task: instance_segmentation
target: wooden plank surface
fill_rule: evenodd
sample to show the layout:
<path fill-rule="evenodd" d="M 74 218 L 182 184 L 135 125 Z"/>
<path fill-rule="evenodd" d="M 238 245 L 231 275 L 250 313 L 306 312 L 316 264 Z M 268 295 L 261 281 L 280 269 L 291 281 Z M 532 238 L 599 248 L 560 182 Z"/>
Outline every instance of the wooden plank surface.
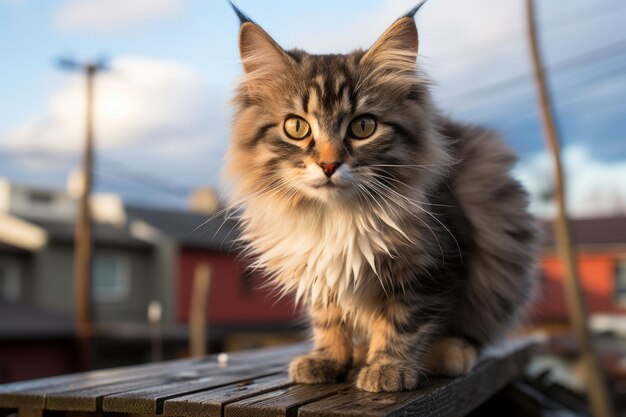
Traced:
<path fill-rule="evenodd" d="M 193 369 L 218 369 L 216 364 L 192 366 L 182 365 L 176 368 L 167 367 L 147 370 L 143 372 L 139 370 L 135 372 L 118 375 L 84 378 L 25 390 L 0 396 L 0 407 L 7 403 L 14 407 L 28 407 L 47 408 L 47 399 L 56 397 L 67 399 L 71 405 L 73 396 L 81 399 L 86 395 L 101 388 L 105 389 L 110 388 L 120 391 L 112 387 L 123 386 L 143 381 L 161 380 L 171 378 L 176 379 L 179 374 L 183 375 Z"/>
<path fill-rule="evenodd" d="M 67 400 L 71 411 L 94 411 L 93 406 L 98 404 L 98 398 L 93 401 L 88 400 L 85 396 L 98 391 L 99 386 L 103 388 L 104 396 L 109 389 L 112 394 L 121 392 L 114 385 L 127 385 L 136 389 L 135 382 L 141 386 L 141 380 L 151 383 L 154 379 L 171 377 L 176 378 L 187 372 L 197 372 L 204 369 L 213 370 L 218 373 L 223 369 L 246 364 L 250 365 L 277 360 L 287 363 L 291 356 L 304 352 L 309 348 L 305 343 L 282 347 L 245 351 L 228 354 L 227 366 L 223 367 L 218 363 L 217 354 L 199 358 L 169 361 L 156 364 L 150 364 L 73 374 L 15 383 L 0 385 L 0 408 L 19 408 L 23 407 L 38 408 L 47 408 L 47 397 L 56 397 L 53 403 L 56 410 L 64 410 L 63 400 Z"/>
<path fill-rule="evenodd" d="M 208 391 L 204 391 L 194 394 L 179 397 L 165 401 L 163 411 L 165 415 L 172 416 L 199 417 L 221 417 L 225 406 L 232 403 L 260 395 L 271 391 L 275 391 L 293 385 L 285 372 L 277 375 L 246 380 L 239 383 Z"/>
<path fill-rule="evenodd" d="M 158 409 L 161 400 L 166 396 L 172 396 L 172 390 L 184 394 L 201 389 L 206 386 L 213 386 L 214 381 L 206 378 L 232 375 L 233 372 L 239 372 L 239 378 L 244 379 L 257 376 L 259 372 L 254 372 L 249 375 L 241 372 L 250 369 L 251 365 L 258 363 L 258 359 L 245 357 L 232 359 L 228 366 L 222 367 L 217 362 L 190 368 L 178 368 L 176 373 L 169 372 L 149 378 L 145 376 L 126 381 L 113 383 L 109 382 L 67 389 L 50 390 L 46 391 L 45 408 L 50 410 L 81 411 L 103 411 L 103 398 L 109 396 L 113 399 L 107 402 L 108 407 L 114 408 L 106 411 L 116 411 L 126 403 L 125 398 L 131 399 L 139 397 L 141 405 L 137 404 L 138 409 Z M 279 355 L 275 357 L 266 357 L 263 361 L 265 369 L 264 375 L 280 372 L 290 360 L 289 356 Z M 225 379 L 230 382 L 233 378 Z M 182 391 L 183 387 L 189 391 Z M 148 402 L 153 405 L 148 406 Z"/>
<path fill-rule="evenodd" d="M 57 393 L 47 393 L 44 407 L 49 410 L 70 411 L 89 411 L 93 412 L 102 410 L 102 400 L 106 396 L 158 385 L 170 383 L 176 381 L 184 381 L 183 377 L 179 378 L 165 375 L 157 377 L 136 379 L 120 383 L 100 385 L 69 391 L 64 391 Z"/>
<path fill-rule="evenodd" d="M 470 374 L 457 378 L 432 378 L 424 388 L 409 392 L 373 394 L 353 391 L 338 394 L 299 408 L 298 417 L 344 416 L 374 417 L 389 416 L 405 416 L 410 415 L 436 417 L 440 416 L 453 417 L 466 415 L 505 386 L 509 382 L 521 375 L 525 363 L 536 343 L 528 340 L 522 343 L 514 343 L 489 351 Z"/>
<path fill-rule="evenodd" d="M 266 417 L 295 416 L 299 407 L 317 400 L 336 394 L 341 391 L 350 389 L 352 383 L 342 383 L 338 384 L 310 385 L 295 385 L 285 388 L 277 390 L 226 405 L 224 412 L 224 417 Z"/>
<path fill-rule="evenodd" d="M 243 417 L 250 416 L 273 417 L 284 416 L 295 417 L 350 416 L 369 417 L 418 415 L 437 416 L 461 416 L 467 414 L 519 375 L 533 347 L 538 342 L 534 339 L 524 339 L 485 352 L 481 361 L 469 375 L 454 379 L 434 378 L 418 391 L 397 393 L 369 393 L 357 390 L 349 383 L 326 385 L 293 385 L 284 371 L 292 356 L 307 351 L 308 345 L 299 345 L 230 355 L 226 365 L 218 363 L 216 355 L 199 359 L 178 361 L 63 376 L 0 386 L 0 408 L 17 408 L 41 414 L 42 409 L 75 412 L 108 412 L 149 415 L 163 414 L 173 417 Z"/>
<path fill-rule="evenodd" d="M 355 408 L 362 409 L 364 404 L 370 405 L 373 403 L 375 407 L 383 407 L 392 404 L 390 400 L 385 398 L 389 394 L 380 394 L 351 389 L 309 404 L 299 409 L 298 416 L 314 416 L 325 415 L 329 411 L 340 414 L 344 413 L 348 413 Z"/>
<path fill-rule="evenodd" d="M 286 364 L 267 364 L 257 367 L 245 366 L 233 369 L 229 372 L 223 372 L 218 375 L 211 375 L 187 381 L 179 381 L 125 392 L 104 397 L 102 406 L 102 410 L 106 412 L 134 413 L 143 414 L 161 414 L 163 403 L 167 399 L 240 382 L 251 379 L 276 374 L 285 370 Z"/>

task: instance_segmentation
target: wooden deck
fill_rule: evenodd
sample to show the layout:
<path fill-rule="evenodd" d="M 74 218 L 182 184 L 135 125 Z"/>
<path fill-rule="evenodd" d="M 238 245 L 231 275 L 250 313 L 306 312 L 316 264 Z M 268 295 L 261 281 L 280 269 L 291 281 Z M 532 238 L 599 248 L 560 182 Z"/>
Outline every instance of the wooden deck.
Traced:
<path fill-rule="evenodd" d="M 290 358 L 306 351 L 309 346 L 299 345 L 235 353 L 220 358 L 216 355 L 199 358 L 89 372 L 0 385 L 0 416 L 17 411 L 20 417 L 38 417 L 47 414 L 85 417 L 85 413 L 97 413 L 98 417 L 108 413 L 199 417 L 294 416 L 312 417 L 325 416 L 400 416 L 413 415 L 436 416 L 464 416 L 519 376 L 532 350 L 537 343 L 536 339 L 524 339 L 508 343 L 485 353 L 476 368 L 467 376 L 458 378 L 434 378 L 419 390 L 410 392 L 373 394 L 357 390 L 348 383 L 309 386 L 290 384 L 285 371 Z"/>

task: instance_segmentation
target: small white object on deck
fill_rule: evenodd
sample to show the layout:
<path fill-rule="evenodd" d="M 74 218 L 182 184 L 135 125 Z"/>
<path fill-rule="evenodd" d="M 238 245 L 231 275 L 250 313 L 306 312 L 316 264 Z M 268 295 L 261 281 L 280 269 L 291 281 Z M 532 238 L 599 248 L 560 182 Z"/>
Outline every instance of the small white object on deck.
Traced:
<path fill-rule="evenodd" d="M 227 365 L 229 359 L 229 355 L 226 353 L 220 353 L 217 357 L 217 361 L 220 366 L 223 366 Z"/>

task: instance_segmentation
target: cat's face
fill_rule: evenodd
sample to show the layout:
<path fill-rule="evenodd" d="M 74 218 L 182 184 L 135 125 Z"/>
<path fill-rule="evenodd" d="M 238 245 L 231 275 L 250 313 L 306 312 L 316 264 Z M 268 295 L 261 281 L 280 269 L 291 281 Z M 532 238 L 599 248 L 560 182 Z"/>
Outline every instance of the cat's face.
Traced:
<path fill-rule="evenodd" d="M 428 173 L 431 165 L 437 162 L 438 150 L 430 120 L 431 104 L 425 81 L 416 76 L 417 32 L 413 18 L 403 17 L 395 22 L 368 51 L 356 51 L 347 55 L 310 55 L 300 50 L 285 52 L 256 24 L 247 21 L 241 25 L 240 48 L 245 74 L 235 99 L 237 110 L 228 166 L 229 173 L 237 179 L 242 193 L 262 195 L 292 203 L 303 200 L 314 200 L 328 202 L 389 197 L 404 186 L 412 186 Z"/>

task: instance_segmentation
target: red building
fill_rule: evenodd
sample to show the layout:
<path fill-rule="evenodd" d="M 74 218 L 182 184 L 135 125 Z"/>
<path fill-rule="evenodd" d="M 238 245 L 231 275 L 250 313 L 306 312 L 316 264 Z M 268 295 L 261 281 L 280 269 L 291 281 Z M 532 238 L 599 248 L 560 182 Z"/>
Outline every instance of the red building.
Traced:
<path fill-rule="evenodd" d="M 603 218 L 574 220 L 572 224 L 572 236 L 577 252 L 578 267 L 589 313 L 626 313 L 626 217 Z M 563 268 L 556 253 L 551 224 L 544 224 L 541 265 L 541 284 L 537 300 L 532 312 L 532 319 L 541 322 L 565 322 L 568 316 L 563 284 Z"/>
<path fill-rule="evenodd" d="M 223 214 L 212 217 L 206 214 L 168 210 L 162 210 L 139 208 L 127 208 L 128 215 L 131 220 L 145 223 L 163 233 L 165 237 L 170 239 L 169 251 L 172 261 L 175 284 L 172 288 L 170 314 L 177 323 L 185 323 L 189 321 L 190 304 L 194 277 L 197 266 L 202 263 L 208 264 L 211 270 L 211 280 L 207 308 L 207 321 L 210 327 L 211 337 L 221 339 L 226 342 L 235 335 L 244 333 L 252 340 L 251 333 L 255 333 L 276 336 L 303 329 L 302 323 L 298 319 L 299 315 L 290 297 L 279 299 L 271 289 L 261 287 L 265 283 L 262 277 L 247 270 L 244 262 L 240 257 L 236 240 L 238 234 L 236 221 Z"/>
<path fill-rule="evenodd" d="M 189 309 L 194 273 L 199 263 L 206 262 L 211 266 L 212 274 L 216 279 L 212 281 L 208 305 L 208 318 L 210 322 L 215 324 L 244 325 L 252 325 L 271 327 L 292 321 L 297 315 L 291 297 L 280 299 L 269 289 L 263 289 L 263 277 L 249 273 L 236 255 L 229 253 L 214 252 L 192 247 L 183 247 L 181 251 L 181 256 L 179 262 L 179 290 L 178 319 L 186 323 L 189 319 Z"/>

